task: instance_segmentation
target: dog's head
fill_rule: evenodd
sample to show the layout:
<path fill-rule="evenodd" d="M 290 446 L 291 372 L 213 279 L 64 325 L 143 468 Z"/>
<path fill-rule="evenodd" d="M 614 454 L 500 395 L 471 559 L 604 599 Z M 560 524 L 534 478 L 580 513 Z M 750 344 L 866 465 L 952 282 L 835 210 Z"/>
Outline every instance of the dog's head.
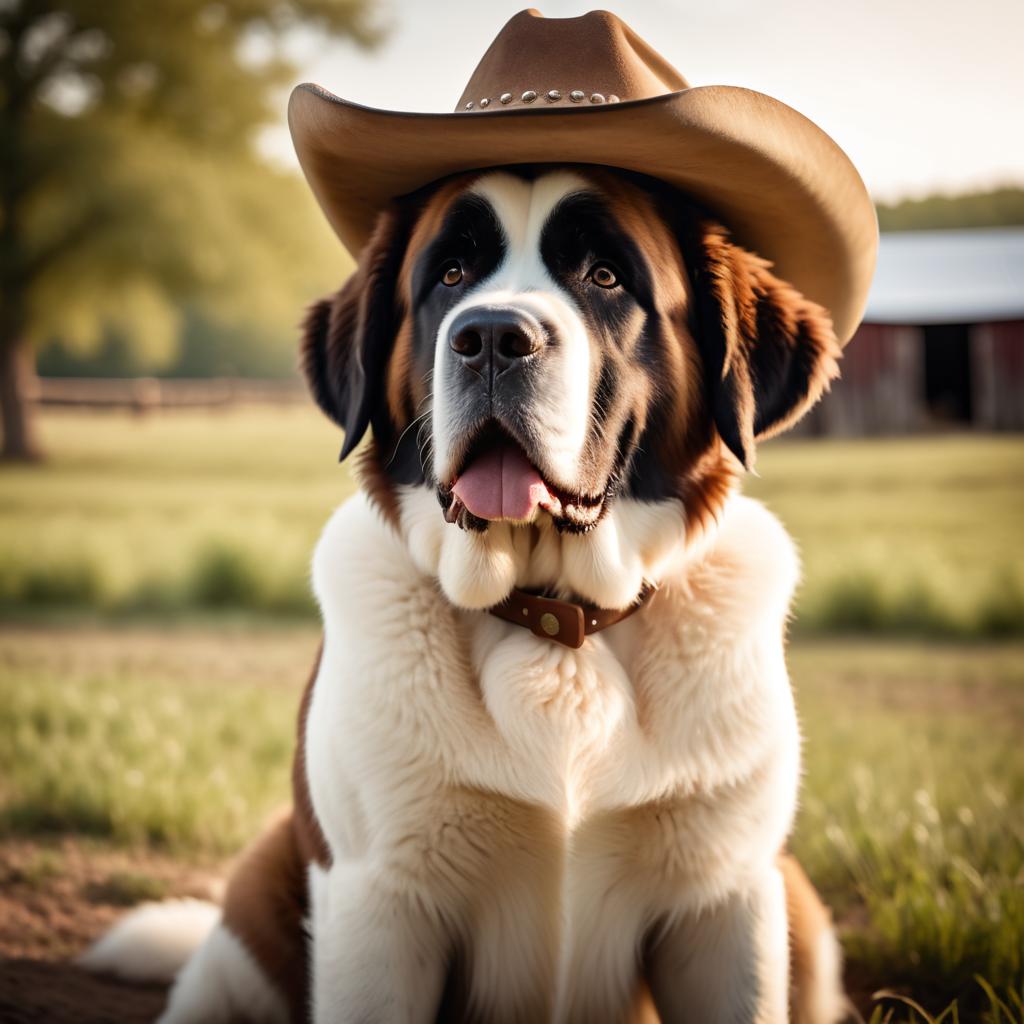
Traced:
<path fill-rule="evenodd" d="M 503 599 L 513 585 L 549 587 L 610 607 L 626 606 L 663 565 L 712 523 L 742 468 L 753 465 L 756 441 L 789 426 L 806 411 L 836 374 L 839 349 L 827 313 L 770 272 L 770 264 L 732 242 L 727 230 L 666 185 L 603 168 L 557 168 L 493 170 L 453 178 L 397 202 L 380 216 L 357 270 L 338 294 L 315 305 L 306 322 L 302 362 L 317 402 L 345 431 L 343 458 L 372 430 L 362 461 L 365 486 L 404 537 L 421 568 L 437 575 L 451 600 L 468 607 L 486 607 Z"/>

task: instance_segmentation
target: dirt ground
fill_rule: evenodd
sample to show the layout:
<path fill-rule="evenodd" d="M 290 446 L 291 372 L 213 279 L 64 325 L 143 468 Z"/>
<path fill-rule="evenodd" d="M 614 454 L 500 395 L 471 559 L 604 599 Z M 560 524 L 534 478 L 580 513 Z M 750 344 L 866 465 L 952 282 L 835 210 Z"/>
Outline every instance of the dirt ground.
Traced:
<path fill-rule="evenodd" d="M 142 900 L 177 896 L 218 897 L 221 873 L 217 864 L 195 868 L 151 853 L 115 851 L 68 840 L 49 844 L 15 841 L 0 842 L 0 1020 L 5 1024 L 40 1022 L 59 1024 L 140 1024 L 153 1021 L 162 1009 L 167 991 L 160 985 L 132 985 L 91 975 L 74 966 L 73 959 L 130 906 Z"/>

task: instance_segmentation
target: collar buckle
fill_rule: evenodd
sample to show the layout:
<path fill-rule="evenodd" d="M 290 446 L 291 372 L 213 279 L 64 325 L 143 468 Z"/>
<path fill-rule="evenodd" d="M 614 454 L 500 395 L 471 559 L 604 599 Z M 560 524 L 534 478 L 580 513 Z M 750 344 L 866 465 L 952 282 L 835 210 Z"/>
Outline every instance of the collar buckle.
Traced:
<path fill-rule="evenodd" d="M 629 617 L 646 605 L 656 588 L 646 583 L 638 598 L 626 609 L 604 609 L 589 605 L 549 598 L 515 588 L 504 601 L 489 609 L 489 613 L 508 622 L 527 628 L 536 636 L 556 642 L 573 649 L 579 649 L 587 636 L 600 631 Z"/>

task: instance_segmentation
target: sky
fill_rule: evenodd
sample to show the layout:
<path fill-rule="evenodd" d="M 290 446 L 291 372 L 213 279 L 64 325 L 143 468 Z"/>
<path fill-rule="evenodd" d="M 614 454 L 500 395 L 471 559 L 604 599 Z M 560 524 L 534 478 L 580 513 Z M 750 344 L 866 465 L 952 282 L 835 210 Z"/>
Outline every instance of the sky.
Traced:
<path fill-rule="evenodd" d="M 851 156 L 875 198 L 883 200 L 1024 181 L 1024 0 L 618 0 L 605 4 L 676 66 L 692 85 L 726 84 L 753 88 L 788 103 L 824 128 Z M 298 81 L 312 81 L 349 100 L 386 109 L 446 112 L 452 110 L 481 55 L 507 19 L 526 5 L 514 0 L 391 0 L 380 5 L 379 23 L 390 29 L 383 43 L 373 51 L 299 32 L 289 41 L 289 54 L 303 71 Z M 586 12 L 591 5 L 570 0 L 547 0 L 536 5 L 548 17 L 572 17 Z M 286 128 L 280 127 L 267 136 L 268 149 L 283 160 L 292 160 Z"/>

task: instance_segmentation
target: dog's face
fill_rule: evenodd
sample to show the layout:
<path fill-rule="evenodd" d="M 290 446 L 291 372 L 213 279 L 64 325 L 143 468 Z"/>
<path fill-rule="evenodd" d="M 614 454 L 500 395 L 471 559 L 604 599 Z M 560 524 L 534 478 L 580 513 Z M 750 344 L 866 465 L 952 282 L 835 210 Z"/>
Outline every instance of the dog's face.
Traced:
<path fill-rule="evenodd" d="M 304 364 L 317 401 L 346 430 L 345 456 L 371 427 L 374 435 L 363 461 L 365 483 L 395 525 L 435 554 L 422 559 L 457 603 L 480 607 L 500 601 L 514 584 L 559 587 L 600 603 L 626 604 L 636 595 L 674 539 L 678 548 L 714 518 L 740 467 L 753 461 L 755 439 L 792 423 L 819 395 L 836 370 L 837 345 L 826 313 L 769 272 L 767 263 L 732 243 L 723 229 L 666 186 L 596 167 L 494 170 L 451 179 L 400 202 L 381 216 L 356 272 L 339 294 L 314 306 L 306 325 Z M 487 577 L 482 587 L 460 583 L 455 572 L 444 572 L 445 552 L 462 543 L 461 573 Z M 438 496 L 428 529 L 423 497 L 430 492 Z"/>
<path fill-rule="evenodd" d="M 446 212 L 442 228 L 415 258 L 413 277 L 415 337 L 433 356 L 431 407 L 432 468 L 451 519 L 480 530 L 493 520 L 531 521 L 545 514 L 562 530 L 584 531 L 593 527 L 616 494 L 628 488 L 627 477 L 660 387 L 675 392 L 699 378 L 699 366 L 687 358 L 693 347 L 677 344 L 670 326 L 675 318 L 661 303 L 685 303 L 686 287 L 681 264 L 663 227 L 641 194 L 630 195 L 607 175 L 602 192 L 595 191 L 596 181 L 564 170 L 529 179 L 500 173 L 484 176 L 459 193 Z M 638 245 L 628 219 L 656 228 Z M 656 267 L 667 259 L 669 280 L 656 281 Z"/>

